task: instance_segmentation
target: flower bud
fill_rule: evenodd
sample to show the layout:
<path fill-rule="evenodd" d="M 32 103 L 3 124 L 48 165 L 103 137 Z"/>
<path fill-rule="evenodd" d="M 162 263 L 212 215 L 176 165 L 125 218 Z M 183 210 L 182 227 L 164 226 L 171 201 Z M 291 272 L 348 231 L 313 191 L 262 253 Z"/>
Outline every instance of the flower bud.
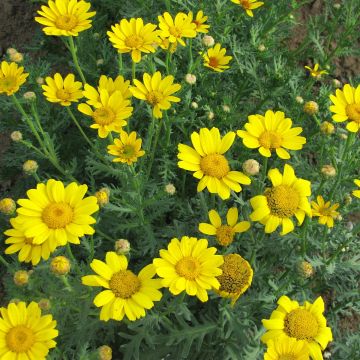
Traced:
<path fill-rule="evenodd" d="M 314 271 L 313 267 L 309 262 L 305 261 L 300 261 L 297 266 L 297 270 L 300 276 L 306 279 L 311 277 L 314 275 Z"/>
<path fill-rule="evenodd" d="M 335 128 L 333 124 L 327 121 L 323 121 L 325 122 L 321 123 L 320 128 L 321 132 L 327 135 L 330 135 L 334 133 L 335 132 Z"/>
<path fill-rule="evenodd" d="M 300 96 L 296 96 L 295 100 L 296 100 L 297 103 L 302 104 L 304 103 L 304 101 L 302 97 Z"/>
<path fill-rule="evenodd" d="M 212 47 L 215 43 L 215 41 L 213 37 L 209 35 L 205 35 L 202 40 L 202 42 L 205 46 L 210 47 Z"/>
<path fill-rule="evenodd" d="M 36 95 L 35 92 L 29 91 L 27 92 L 26 92 L 23 94 L 23 98 L 28 101 L 32 101 L 36 99 Z"/>
<path fill-rule="evenodd" d="M 222 108 L 224 112 L 229 113 L 230 113 L 231 110 L 229 106 L 227 105 L 223 105 Z"/>
<path fill-rule="evenodd" d="M 335 177 L 336 175 L 336 169 L 331 165 L 324 165 L 321 170 L 322 174 L 323 174 L 328 177 Z"/>
<path fill-rule="evenodd" d="M 193 85 L 196 83 L 196 76 L 192 74 L 188 73 L 187 75 L 186 73 L 185 80 L 188 84 Z"/>
<path fill-rule="evenodd" d="M 20 271 L 16 271 L 14 274 L 13 280 L 16 285 L 19 286 L 23 286 L 27 284 L 28 284 L 29 278 L 29 274 L 27 271 L 23 270 L 18 270 Z"/>
<path fill-rule="evenodd" d="M 51 307 L 51 303 L 49 299 L 43 298 L 38 302 L 38 304 L 40 308 L 41 309 L 45 311 L 51 310 L 50 309 Z"/>
<path fill-rule="evenodd" d="M 103 207 L 109 203 L 110 190 L 109 189 L 104 187 L 105 188 L 102 188 L 94 194 L 97 200 L 97 204 L 98 202 L 99 207 Z"/>
<path fill-rule="evenodd" d="M 42 77 L 37 77 L 36 80 L 37 84 L 42 85 L 44 84 L 44 78 Z"/>
<path fill-rule="evenodd" d="M 346 226 L 346 229 L 351 232 L 353 230 L 354 226 L 353 222 L 349 221 L 348 221 L 345 226 Z"/>
<path fill-rule="evenodd" d="M 192 101 L 191 106 L 193 109 L 198 109 L 199 105 L 198 107 L 198 103 L 194 102 L 193 103 Z"/>
<path fill-rule="evenodd" d="M 17 50 L 14 48 L 8 48 L 7 51 L 6 51 L 9 56 L 17 53 Z"/>
<path fill-rule="evenodd" d="M 264 44 L 260 44 L 258 47 L 258 49 L 260 52 L 264 52 L 266 49 L 265 45 Z"/>
<path fill-rule="evenodd" d="M 14 200 L 10 198 L 4 198 L 0 200 L 0 212 L 6 215 L 13 215 L 16 209 L 16 204 Z"/>
<path fill-rule="evenodd" d="M 338 79 L 334 79 L 333 78 L 332 83 L 335 88 L 340 88 L 342 84 L 341 83 Z"/>
<path fill-rule="evenodd" d="M 124 255 L 129 253 L 131 249 L 131 246 L 129 241 L 125 239 L 120 239 L 116 241 L 115 244 L 114 249 L 115 247 L 115 252 L 120 255 Z"/>
<path fill-rule="evenodd" d="M 340 138 L 343 140 L 347 140 L 348 136 L 347 134 L 342 134 L 344 133 L 340 134 Z"/>
<path fill-rule="evenodd" d="M 319 109 L 319 107 L 317 103 L 313 101 L 308 101 L 310 102 L 306 102 L 303 108 L 304 112 L 310 115 L 313 115 L 317 113 Z"/>
<path fill-rule="evenodd" d="M 215 114 L 211 111 L 210 110 L 207 114 L 208 121 L 209 120 L 213 120 L 215 116 Z"/>
<path fill-rule="evenodd" d="M 64 256 L 58 256 L 54 258 L 53 258 L 50 264 L 50 268 L 53 273 L 57 275 L 65 275 L 69 272 L 71 268 L 71 264 L 69 260 Z"/>
<path fill-rule="evenodd" d="M 30 175 L 35 174 L 38 169 L 38 163 L 36 161 L 32 160 L 28 160 L 24 162 L 23 166 L 23 170 L 25 174 Z"/>
<path fill-rule="evenodd" d="M 165 192 L 169 194 L 170 195 L 174 195 L 176 191 L 176 190 L 175 186 L 171 183 L 170 183 L 166 185 L 165 188 Z"/>
<path fill-rule="evenodd" d="M 339 9 L 341 8 L 341 4 L 340 3 L 337 3 L 333 4 L 333 7 L 338 10 Z"/>
<path fill-rule="evenodd" d="M 352 203 L 352 198 L 350 194 L 345 194 L 344 199 L 345 204 L 348 205 Z"/>
<path fill-rule="evenodd" d="M 104 345 L 98 348 L 98 360 L 112 360 L 112 350 L 109 346 L 105 345 Z"/>
<path fill-rule="evenodd" d="M 93 34 L 94 39 L 96 39 L 96 40 L 100 38 L 100 34 L 96 32 L 96 33 Z"/>
<path fill-rule="evenodd" d="M 23 54 L 22 54 L 18 52 L 14 53 L 10 55 L 10 60 L 14 62 L 19 63 L 23 61 Z"/>
<path fill-rule="evenodd" d="M 259 172 L 260 168 L 260 164 L 256 160 L 252 159 L 247 159 L 242 165 L 243 170 L 246 174 L 251 175 L 257 175 Z"/>
<path fill-rule="evenodd" d="M 10 136 L 11 140 L 15 142 L 21 141 L 22 139 L 22 133 L 19 131 L 13 131 Z"/>
<path fill-rule="evenodd" d="M 96 65 L 99 66 L 103 65 L 104 63 L 104 59 L 99 59 L 97 60 L 96 61 Z"/>

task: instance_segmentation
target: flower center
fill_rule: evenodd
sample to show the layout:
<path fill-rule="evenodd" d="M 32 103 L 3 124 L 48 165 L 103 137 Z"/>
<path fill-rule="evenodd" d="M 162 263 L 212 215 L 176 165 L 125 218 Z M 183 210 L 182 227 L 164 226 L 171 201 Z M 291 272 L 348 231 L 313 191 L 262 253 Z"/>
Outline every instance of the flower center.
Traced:
<path fill-rule="evenodd" d="M 19 353 L 24 353 L 30 349 L 34 343 L 35 339 L 33 331 L 27 327 L 23 325 L 19 325 L 10 329 L 6 336 L 6 343 L 8 347 L 12 352 Z"/>
<path fill-rule="evenodd" d="M 350 120 L 354 121 L 359 124 L 360 124 L 360 104 L 350 104 L 346 106 L 346 113 Z"/>
<path fill-rule="evenodd" d="M 118 297 L 124 299 L 128 299 L 133 295 L 138 292 L 141 286 L 141 283 L 139 279 L 132 271 L 128 270 L 124 270 L 118 272 L 113 275 L 109 282 L 110 288 L 117 298 Z"/>
<path fill-rule="evenodd" d="M 280 360 L 295 360 L 297 359 L 294 355 L 290 354 L 282 354 L 284 355 L 279 355 L 281 356 L 277 359 Z"/>
<path fill-rule="evenodd" d="M 59 89 L 56 91 L 56 95 L 58 99 L 64 100 L 68 100 L 70 98 L 71 94 L 69 93 L 64 89 Z"/>
<path fill-rule="evenodd" d="M 286 185 L 280 185 L 267 190 L 265 193 L 267 200 L 269 208 L 270 206 L 271 214 L 283 218 L 291 217 L 295 213 L 298 208 L 300 201 L 299 194 L 292 188 Z"/>
<path fill-rule="evenodd" d="M 249 0 L 240 0 L 241 4 L 243 7 L 243 8 L 248 9 L 250 8 L 250 4 Z"/>
<path fill-rule="evenodd" d="M 290 337 L 296 338 L 298 340 L 306 340 L 311 341 L 318 334 L 319 326 L 316 317 L 311 313 L 307 310 L 299 308 L 294 310 L 287 314 L 284 320 L 284 330 L 286 334 Z"/>
<path fill-rule="evenodd" d="M 230 169 L 227 159 L 222 155 L 220 154 L 209 154 L 202 158 L 200 162 L 200 166 L 205 175 L 211 176 L 220 179 L 227 175 L 229 173 Z"/>
<path fill-rule="evenodd" d="M 187 256 L 178 261 L 175 267 L 176 272 L 182 277 L 186 278 L 188 280 L 193 280 L 198 277 L 198 276 L 200 272 L 200 265 L 199 261 L 195 258 L 190 256 Z"/>
<path fill-rule="evenodd" d="M 240 255 L 236 254 L 230 254 L 224 256 L 224 262 L 221 268 L 223 272 L 217 278 L 220 283 L 220 291 L 224 291 L 233 294 L 243 291 L 246 286 L 248 286 L 252 276 L 250 267 L 246 261 Z"/>
<path fill-rule="evenodd" d="M 123 150 L 122 155 L 127 158 L 130 158 L 134 156 L 135 152 L 135 150 L 133 146 L 131 145 L 125 145 L 123 148 Z"/>
<path fill-rule="evenodd" d="M 169 33 L 175 37 L 177 38 L 181 38 L 182 34 L 181 30 L 178 28 L 174 26 L 175 27 L 170 27 L 169 29 Z"/>
<path fill-rule="evenodd" d="M 115 114 L 114 113 L 111 109 L 103 107 L 102 108 L 96 109 L 94 113 L 93 112 L 93 117 L 95 122 L 100 125 L 108 125 L 114 122 L 115 118 Z"/>
<path fill-rule="evenodd" d="M 259 141 L 261 145 L 265 148 L 270 149 L 275 149 L 281 147 L 282 141 L 282 136 L 277 133 L 273 131 L 264 131 L 259 138 Z"/>
<path fill-rule="evenodd" d="M 215 57 L 210 57 L 209 60 L 209 66 L 213 67 L 214 68 L 218 67 L 219 63 L 218 59 Z"/>
<path fill-rule="evenodd" d="M 224 246 L 226 246 L 230 245 L 233 241 L 234 236 L 234 232 L 232 227 L 227 225 L 222 225 L 217 229 L 216 234 L 216 236 L 219 243 L 220 244 Z"/>
<path fill-rule="evenodd" d="M 42 213 L 42 219 L 47 226 L 51 229 L 55 229 L 64 228 L 72 222 L 73 216 L 73 210 L 71 206 L 66 203 L 52 203 L 45 208 Z"/>
<path fill-rule="evenodd" d="M 143 39 L 135 34 L 130 34 L 125 40 L 125 45 L 130 48 L 136 49 L 142 46 L 143 44 Z"/>
<path fill-rule="evenodd" d="M 16 87 L 17 81 L 16 77 L 11 76 L 7 76 L 7 77 L 0 78 L 0 90 L 5 91 L 9 91 Z"/>
<path fill-rule="evenodd" d="M 62 30 L 70 30 L 74 29 L 77 25 L 78 24 L 78 20 L 77 17 L 71 14 L 66 14 L 68 15 L 62 15 L 57 18 L 55 22 L 56 27 Z"/>
<path fill-rule="evenodd" d="M 149 103 L 154 106 L 161 102 L 162 98 L 163 100 L 163 95 L 158 91 L 150 91 L 146 96 L 148 103 Z"/>
<path fill-rule="evenodd" d="M 24 243 L 27 244 L 32 245 L 33 243 L 33 238 L 29 238 L 25 237 L 24 239 Z"/>

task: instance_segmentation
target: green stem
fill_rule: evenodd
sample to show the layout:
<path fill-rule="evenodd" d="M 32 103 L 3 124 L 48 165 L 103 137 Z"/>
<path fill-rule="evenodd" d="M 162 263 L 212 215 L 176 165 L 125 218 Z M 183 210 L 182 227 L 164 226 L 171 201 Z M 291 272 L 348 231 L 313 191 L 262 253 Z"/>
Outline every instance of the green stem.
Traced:
<path fill-rule="evenodd" d="M 193 65 L 193 61 L 192 44 L 192 38 L 190 38 L 189 41 L 189 59 L 188 72 L 191 73 L 192 65 Z"/>
<path fill-rule="evenodd" d="M 69 39 L 69 47 L 74 63 L 75 66 L 82 80 L 83 84 L 87 83 L 86 82 L 86 80 L 78 61 L 77 54 L 77 49 L 74 42 L 73 36 L 70 36 Z"/>
<path fill-rule="evenodd" d="M 64 284 L 66 290 L 70 292 L 74 291 L 73 290 L 73 289 L 68 281 L 67 277 L 65 276 L 67 275 L 61 275 L 60 278 Z"/>
<path fill-rule="evenodd" d="M 133 60 L 132 63 L 132 80 L 136 79 L 136 64 Z"/>
<path fill-rule="evenodd" d="M 84 132 L 81 126 L 77 120 L 75 116 L 71 110 L 70 107 L 67 106 L 66 109 L 69 115 L 75 124 L 82 135 L 83 137 L 90 146 L 91 148 L 95 148 L 93 146 L 93 144 Z"/>
<path fill-rule="evenodd" d="M 157 145 L 163 121 L 161 119 L 159 123 L 157 126 L 154 142 L 153 146 L 152 147 L 151 155 L 148 170 L 147 168 L 146 178 L 147 180 L 150 176 L 152 167 L 156 150 Z"/>
<path fill-rule="evenodd" d="M 171 73 L 171 55 L 170 48 L 171 44 L 169 44 L 169 48 L 167 49 L 166 58 L 166 71 L 169 76 Z"/>
<path fill-rule="evenodd" d="M 42 182 L 40 178 L 36 172 L 35 172 L 32 174 L 35 179 L 38 183 L 41 183 Z"/>
<path fill-rule="evenodd" d="M 123 71 L 123 64 L 122 55 L 120 52 L 118 55 L 118 60 L 119 74 L 122 75 Z"/>
<path fill-rule="evenodd" d="M 0 254 L 0 263 L 1 263 L 7 267 L 11 266 L 10 265 Z"/>
<path fill-rule="evenodd" d="M 145 219 L 143 209 L 142 196 L 138 176 L 135 171 L 134 165 L 130 165 L 129 167 L 130 173 L 134 183 L 135 190 L 138 196 L 138 215 L 140 219 L 140 225 L 142 225 L 145 223 Z"/>
<path fill-rule="evenodd" d="M 171 128 L 171 123 L 166 110 L 165 112 L 164 110 L 165 116 L 165 121 L 166 121 L 164 125 L 165 125 L 166 131 L 166 140 L 165 142 L 167 148 L 170 142 Z"/>
<path fill-rule="evenodd" d="M 268 159 L 269 158 L 265 157 L 262 171 L 261 184 L 260 183 L 261 188 L 260 191 L 265 185 L 265 183 L 267 175 L 268 163 Z"/>
<path fill-rule="evenodd" d="M 111 132 L 109 132 L 108 137 L 109 142 L 111 145 L 114 144 L 114 140 Z"/>
<path fill-rule="evenodd" d="M 69 243 L 67 243 L 66 246 L 67 252 L 70 258 L 74 265 L 77 265 L 77 261 L 73 254 Z"/>
<path fill-rule="evenodd" d="M 303 225 L 301 234 L 302 244 L 302 257 L 305 258 L 307 249 L 307 233 L 308 219 L 306 216 Z"/>
<path fill-rule="evenodd" d="M 27 147 L 31 149 L 35 152 L 40 156 L 46 158 L 47 158 L 47 155 L 46 155 L 41 151 L 35 147 L 29 142 L 28 141 L 20 140 L 19 142 Z"/>

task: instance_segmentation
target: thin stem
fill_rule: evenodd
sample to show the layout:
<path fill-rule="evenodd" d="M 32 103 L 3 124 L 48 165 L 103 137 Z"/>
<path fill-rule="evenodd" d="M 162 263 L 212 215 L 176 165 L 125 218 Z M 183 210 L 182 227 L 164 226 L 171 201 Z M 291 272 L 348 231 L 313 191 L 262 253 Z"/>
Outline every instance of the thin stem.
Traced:
<path fill-rule="evenodd" d="M 27 147 L 31 149 L 35 152 L 40 156 L 46 158 L 47 158 L 47 155 L 45 154 L 41 151 L 35 147 L 29 142 L 28 141 L 20 140 L 19 142 Z"/>
<path fill-rule="evenodd" d="M 170 66 L 171 62 L 171 55 L 170 48 L 171 44 L 170 43 L 168 50 L 167 48 L 166 59 L 166 71 L 169 76 L 171 74 L 171 70 Z"/>
<path fill-rule="evenodd" d="M 77 266 L 77 261 L 73 254 L 69 243 L 67 243 L 66 246 L 67 252 L 70 258 L 73 263 L 73 264 Z"/>
<path fill-rule="evenodd" d="M 119 74 L 121 75 L 123 72 L 123 64 L 122 55 L 120 52 L 118 55 L 118 60 Z"/>
<path fill-rule="evenodd" d="M 167 111 L 165 111 L 165 119 L 166 123 L 164 124 L 166 129 L 166 140 L 165 142 L 167 148 L 170 142 L 171 128 L 171 123 L 167 113 Z"/>
<path fill-rule="evenodd" d="M 307 249 L 307 232 L 308 218 L 306 217 L 304 221 L 301 234 L 302 244 L 302 257 L 305 258 Z"/>
<path fill-rule="evenodd" d="M 71 110 L 70 107 L 67 106 L 66 109 L 69 115 L 72 119 L 75 124 L 82 135 L 83 137 L 90 146 L 92 148 L 93 148 L 93 144 L 84 132 L 81 126 L 77 120 L 75 116 Z"/>
<path fill-rule="evenodd" d="M 155 136 L 154 143 L 152 147 L 151 155 L 148 170 L 147 168 L 146 179 L 148 179 L 151 173 L 151 171 L 154 159 L 155 154 L 158 141 L 163 121 L 160 121 L 157 127 Z"/>
<path fill-rule="evenodd" d="M 136 64 L 133 60 L 132 62 L 132 78 L 133 80 L 136 79 Z"/>
<path fill-rule="evenodd" d="M 134 183 L 135 190 L 138 196 L 138 215 L 140 219 L 140 225 L 142 225 L 145 223 L 145 219 L 143 210 L 142 197 L 139 180 L 138 178 L 138 174 L 136 174 L 135 169 L 133 164 L 129 166 L 130 173 Z"/>
<path fill-rule="evenodd" d="M 74 63 L 75 66 L 82 80 L 83 84 L 87 83 L 86 82 L 86 80 L 78 61 L 77 54 L 77 49 L 75 46 L 74 40 L 72 36 L 70 36 L 69 39 L 69 47 Z"/>
<path fill-rule="evenodd" d="M 38 183 L 41 183 L 42 182 L 39 176 L 35 171 L 33 174 L 32 174 L 35 179 Z"/>
<path fill-rule="evenodd" d="M 0 254 L 0 263 L 1 263 L 7 267 L 11 266 L 10 265 Z"/>
<path fill-rule="evenodd" d="M 73 289 L 68 281 L 68 277 L 67 279 L 66 275 L 61 275 L 60 278 L 62 281 L 65 287 L 65 289 L 69 291 L 70 292 L 74 291 L 73 290 Z"/>
<path fill-rule="evenodd" d="M 188 72 L 190 73 L 192 68 L 193 62 L 192 44 L 192 38 L 190 38 L 189 41 L 189 59 Z"/>
<path fill-rule="evenodd" d="M 108 137 L 109 142 L 110 144 L 114 144 L 114 140 L 111 132 L 109 132 Z"/>

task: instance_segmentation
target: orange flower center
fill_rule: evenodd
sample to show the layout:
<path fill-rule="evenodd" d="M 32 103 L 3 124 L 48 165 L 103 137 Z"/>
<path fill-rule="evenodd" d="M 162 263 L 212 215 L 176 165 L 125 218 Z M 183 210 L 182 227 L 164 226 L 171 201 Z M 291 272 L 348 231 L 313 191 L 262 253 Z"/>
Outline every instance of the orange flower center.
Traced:
<path fill-rule="evenodd" d="M 117 298 L 118 297 L 124 299 L 128 299 L 133 295 L 138 292 L 141 286 L 141 283 L 139 279 L 132 271 L 128 270 L 123 270 L 114 274 L 109 281 L 110 288 Z"/>
<path fill-rule="evenodd" d="M 74 213 L 72 207 L 66 203 L 60 202 L 62 203 L 54 203 L 50 204 L 43 210 L 42 215 L 42 219 L 47 226 L 51 229 L 57 229 L 64 228 L 72 222 Z"/>
<path fill-rule="evenodd" d="M 24 243 L 27 244 L 32 245 L 33 243 L 33 238 L 29 238 L 25 237 L 24 239 Z"/>
<path fill-rule="evenodd" d="M 220 154 L 209 154 L 202 158 L 200 162 L 200 167 L 204 174 L 213 177 L 220 179 L 227 175 L 229 173 L 230 169 L 227 159 L 222 155 Z"/>
<path fill-rule="evenodd" d="M 12 352 L 19 353 L 25 353 L 31 348 L 35 341 L 34 332 L 26 326 L 22 325 L 18 325 L 10 329 L 6 335 L 6 342 L 7 346 Z"/>
<path fill-rule="evenodd" d="M 187 256 L 178 261 L 176 265 L 175 264 L 175 269 L 179 276 L 183 277 L 188 280 L 193 280 L 197 278 L 200 272 L 201 267 L 199 261 L 195 258 L 191 256 Z"/>
<path fill-rule="evenodd" d="M 77 26 L 78 22 L 78 20 L 76 16 L 71 14 L 67 14 L 59 16 L 56 20 L 55 23 L 55 24 L 58 29 L 65 30 L 69 31 L 73 29 Z"/>
<path fill-rule="evenodd" d="M 65 101 L 69 99 L 71 96 L 71 94 L 64 89 L 59 89 L 56 91 L 56 95 L 58 99 L 65 100 Z"/>
<path fill-rule="evenodd" d="M 220 245 L 226 246 L 230 245 L 233 241 L 234 236 L 234 232 L 232 227 L 227 225 L 221 225 L 218 229 L 217 227 L 216 236 L 218 241 Z"/>
<path fill-rule="evenodd" d="M 219 62 L 217 58 L 215 57 L 210 57 L 209 60 L 209 66 L 215 68 L 217 68 L 219 64 Z"/>
<path fill-rule="evenodd" d="M 267 190 L 265 194 L 271 214 L 281 218 L 287 218 L 292 216 L 297 211 L 300 201 L 299 195 L 296 190 L 286 185 L 280 185 Z"/>
<path fill-rule="evenodd" d="M 134 156 L 135 154 L 135 150 L 133 146 L 131 145 L 125 145 L 122 150 L 122 156 L 126 158 L 130 158 Z"/>
<path fill-rule="evenodd" d="M 130 34 L 125 40 L 125 45 L 130 48 L 135 49 L 136 49 L 140 48 L 143 44 L 143 38 L 135 34 Z"/>
<path fill-rule="evenodd" d="M 0 91 L 4 91 L 4 92 L 13 90 L 15 87 L 16 89 L 17 81 L 16 77 L 12 76 L 5 76 L 7 77 L 0 78 Z"/>
<path fill-rule="evenodd" d="M 293 310 L 287 314 L 284 320 L 284 330 L 286 334 L 290 337 L 296 338 L 298 340 L 303 340 L 312 341 L 317 334 L 319 329 L 319 325 L 316 318 L 310 311 L 300 308 Z"/>
<path fill-rule="evenodd" d="M 246 9 L 250 9 L 250 4 L 249 0 L 240 0 L 241 4 L 243 7 L 244 8 Z"/>
<path fill-rule="evenodd" d="M 169 29 L 169 33 L 175 37 L 176 38 L 181 38 L 182 34 L 181 28 L 180 30 L 179 28 L 174 26 L 175 27 L 170 27 Z"/>
<path fill-rule="evenodd" d="M 154 90 L 150 92 L 149 92 L 146 96 L 148 103 L 149 103 L 153 106 L 157 105 L 158 104 L 162 101 L 163 97 L 163 94 L 158 91 Z"/>
<path fill-rule="evenodd" d="M 103 108 L 96 109 L 94 113 L 93 112 L 93 117 L 95 122 L 100 125 L 108 125 L 114 122 L 116 116 L 115 115 L 113 111 L 109 108 L 101 107 Z"/>
<path fill-rule="evenodd" d="M 273 131 L 266 131 L 261 134 L 259 138 L 259 142 L 264 148 L 269 149 L 276 149 L 281 147 L 282 143 L 282 139 L 281 135 Z"/>
<path fill-rule="evenodd" d="M 359 124 L 360 124 L 360 104 L 350 104 L 346 106 L 346 113 L 350 120 L 354 121 Z"/>

